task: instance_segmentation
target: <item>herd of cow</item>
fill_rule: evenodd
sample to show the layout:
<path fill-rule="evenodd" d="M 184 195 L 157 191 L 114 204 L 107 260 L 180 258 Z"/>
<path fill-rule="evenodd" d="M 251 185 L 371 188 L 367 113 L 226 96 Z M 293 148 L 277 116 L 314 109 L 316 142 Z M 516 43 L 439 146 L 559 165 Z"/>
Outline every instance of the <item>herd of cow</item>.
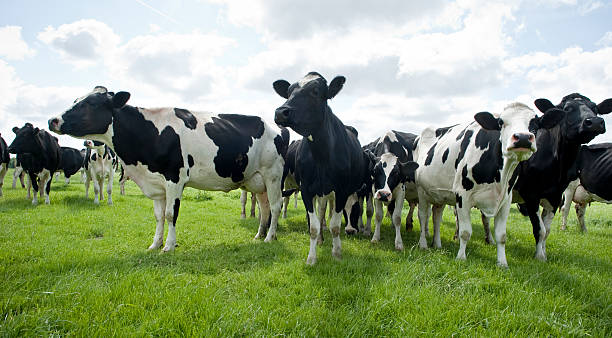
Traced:
<path fill-rule="evenodd" d="M 9 158 L 8 152 L 16 153 L 18 162 L 29 177 L 34 190 L 33 204 L 37 203 L 38 189 L 48 204 L 52 173 L 62 169 L 67 179 L 84 165 L 88 182 L 93 179 L 96 204 L 102 197 L 103 177 L 109 177 L 107 185 L 108 201 L 111 205 L 112 175 L 119 161 L 126 173 L 154 203 L 156 230 L 150 249 L 174 250 L 176 243 L 176 223 L 184 188 L 225 191 L 243 188 L 243 218 L 247 191 L 254 194 L 260 207 L 260 224 L 255 238 L 275 239 L 283 198 L 297 191 L 301 193 L 310 230 L 310 248 L 306 264 L 316 264 L 316 246 L 322 242 L 322 227 L 328 224 L 332 237 L 332 256 L 341 258 L 340 232 L 342 215 L 346 217 L 345 233 L 372 233 L 371 221 L 376 209 L 375 227 L 372 242 L 378 242 L 385 204 L 396 232 L 395 248 L 402 251 L 401 214 L 405 199 L 409 202 L 410 211 L 406 220 L 406 230 L 412 229 L 412 214 L 417 205 L 420 228 L 419 247 L 427 248 L 429 216 L 433 219 L 433 247 L 441 247 L 440 226 L 444 206 L 454 206 L 460 247 L 456 259 L 466 259 L 466 246 L 472 234 L 470 210 L 477 207 L 482 215 L 486 242 L 497 244 L 497 264 L 506 267 L 506 225 L 511 203 L 518 203 L 519 210 L 530 219 L 536 244 L 535 258 L 546 261 L 546 243 L 554 213 L 563 203 L 564 223 L 572 200 L 576 202 L 576 211 L 584 231 L 584 206 L 592 201 L 612 202 L 612 144 L 584 145 L 606 130 L 600 115 L 612 112 L 612 98 L 597 104 L 579 94 L 566 95 L 557 106 L 546 99 L 535 100 L 535 106 L 544 114 L 540 115 L 522 103 L 510 103 L 500 113 L 479 112 L 471 122 L 440 128 L 427 128 L 418 135 L 390 130 L 363 147 L 359 143 L 357 130 L 342 123 L 329 107 L 328 101 L 339 93 L 346 80 L 340 75 L 328 83 L 319 73 L 311 72 L 294 84 L 279 79 L 273 83 L 274 90 L 286 100 L 275 112 L 274 119 L 280 130 L 256 116 L 199 112 L 178 108 L 142 108 L 128 105 L 129 92 L 112 93 L 100 86 L 78 100 L 61 115 L 50 119 L 47 124 L 51 131 L 87 140 L 84 154 L 75 149 L 61 147 L 51 134 L 28 123 L 14 130 L 16 137 L 8 148 L 2 139 L 2 170 L 0 174 L 0 193 Z M 304 138 L 290 143 L 288 127 Z M 489 218 L 494 218 L 494 236 L 489 231 Z M 361 220 L 364 201 L 366 205 L 366 224 Z M 167 221 L 168 231 L 164 245 L 164 229 Z"/>

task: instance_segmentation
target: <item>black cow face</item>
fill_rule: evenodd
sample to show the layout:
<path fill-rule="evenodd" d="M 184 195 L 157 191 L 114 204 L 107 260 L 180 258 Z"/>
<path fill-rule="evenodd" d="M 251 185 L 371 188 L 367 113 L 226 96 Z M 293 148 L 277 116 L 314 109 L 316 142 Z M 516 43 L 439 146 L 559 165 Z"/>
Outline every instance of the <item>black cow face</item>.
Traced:
<path fill-rule="evenodd" d="M 273 87 L 279 95 L 287 100 L 283 105 L 276 109 L 275 116 L 275 121 L 278 125 L 291 128 L 299 134 L 312 140 L 312 134 L 317 131 L 324 119 L 328 109 L 327 100 L 333 98 L 342 88 L 346 78 L 339 76 L 334 78 L 328 87 L 325 79 L 319 74 L 315 72 L 310 72 L 302 80 L 290 85 L 286 80 L 278 80 L 273 83 Z"/>
<path fill-rule="evenodd" d="M 16 154 L 27 153 L 40 153 L 39 144 L 37 141 L 37 137 L 41 131 L 37 128 L 34 128 L 32 124 L 27 123 L 21 128 L 15 127 L 12 129 L 16 136 L 12 143 L 8 148 L 8 152 Z"/>
<path fill-rule="evenodd" d="M 597 105 L 588 98 L 576 93 L 564 97 L 560 104 L 555 107 L 548 99 L 536 99 L 535 104 L 540 111 L 545 112 L 552 109 L 560 109 L 564 111 L 566 117 L 562 121 L 560 130 L 565 139 L 581 143 L 588 143 L 596 136 L 605 132 L 605 123 L 603 119 L 596 114 L 607 114 L 611 112 L 612 108 L 612 99 L 608 99 Z"/>
<path fill-rule="evenodd" d="M 125 92 L 120 92 L 116 94 L 107 91 L 106 87 L 96 86 L 92 92 L 83 97 L 76 100 L 71 108 L 59 117 L 52 118 L 48 121 L 50 130 L 60 134 L 66 134 L 77 137 L 83 137 L 89 135 L 101 135 L 107 132 L 112 122 L 113 110 L 124 106 L 131 94 Z"/>

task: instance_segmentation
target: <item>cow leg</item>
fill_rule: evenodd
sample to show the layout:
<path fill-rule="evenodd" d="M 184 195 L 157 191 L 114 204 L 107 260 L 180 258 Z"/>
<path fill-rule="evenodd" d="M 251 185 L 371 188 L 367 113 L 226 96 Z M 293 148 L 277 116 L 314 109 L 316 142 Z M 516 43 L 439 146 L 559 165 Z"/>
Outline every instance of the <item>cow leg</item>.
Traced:
<path fill-rule="evenodd" d="M 432 246 L 436 248 L 441 248 L 440 227 L 442 219 L 442 217 L 445 205 L 434 205 L 432 208 L 432 218 L 434 230 L 433 238 L 432 242 Z"/>
<path fill-rule="evenodd" d="M 488 218 L 481 212 L 481 220 L 483 225 L 485 238 L 484 239 L 486 244 L 492 244 L 495 242 L 494 241 L 491 234 L 490 227 L 490 223 Z"/>
<path fill-rule="evenodd" d="M 373 236 L 371 240 L 371 243 L 376 243 L 380 241 L 380 233 L 382 221 L 384 214 L 383 205 L 382 201 L 376 199 L 374 200 L 375 214 L 375 227 Z"/>
<path fill-rule="evenodd" d="M 470 213 L 471 206 L 466 203 L 467 198 L 463 198 L 463 203 L 462 207 L 456 206 L 456 209 L 459 226 L 459 235 L 460 245 L 456 260 L 466 260 L 466 251 L 467 244 L 471 236 L 472 232 Z"/>
<path fill-rule="evenodd" d="M 105 179 L 104 171 L 102 171 L 100 176 L 99 179 L 99 200 L 102 201 L 104 197 L 103 191 L 104 183 L 104 177 Z"/>
<path fill-rule="evenodd" d="M 279 217 L 281 212 L 282 204 L 282 192 L 280 186 L 280 179 L 276 180 L 271 180 L 266 182 L 266 183 L 267 191 L 268 210 L 266 212 L 261 204 L 260 207 L 260 218 L 263 218 L 265 212 L 271 219 L 269 222 L 269 228 L 268 233 L 264 242 L 270 242 L 277 239 L 277 235 L 276 235 Z"/>
<path fill-rule="evenodd" d="M 536 243 L 536 247 L 535 258 L 542 261 L 546 261 L 546 257 L 545 250 L 543 246 L 543 242 L 545 239 L 546 233 L 540 214 L 539 207 L 538 203 L 530 203 L 526 204 L 528 215 L 532 224 L 533 233 Z"/>
<path fill-rule="evenodd" d="M 323 201 L 318 200 L 321 198 L 314 197 L 310 199 L 309 197 L 303 195 L 303 198 L 308 217 L 310 238 L 310 242 L 309 251 L 307 259 L 306 264 L 311 265 L 315 264 L 317 260 L 316 248 L 320 237 L 319 233 L 321 229 L 320 228 L 320 222 L 319 217 L 314 211 L 317 206 L 317 202 L 324 205 Z M 317 207 L 317 212 L 319 209 Z"/>
<path fill-rule="evenodd" d="M 18 169 L 16 167 L 13 173 L 12 189 L 15 189 L 16 187 L 17 178 L 20 174 Z M 23 181 L 22 182 L 23 184 Z"/>
<path fill-rule="evenodd" d="M 429 219 L 429 212 L 431 204 L 428 203 L 424 197 L 422 193 L 419 188 L 418 216 L 420 225 L 420 230 L 419 247 L 422 249 L 427 249 L 427 243 L 426 238 L 428 230 L 426 230 Z"/>
<path fill-rule="evenodd" d="M 372 218 L 374 214 L 373 198 L 372 194 L 368 194 L 366 197 L 366 225 L 363 232 L 365 236 L 369 236 L 371 233 L 371 224 Z"/>
<path fill-rule="evenodd" d="M 342 257 L 341 250 L 341 244 L 340 233 L 342 216 L 342 212 L 337 212 L 333 205 L 330 210 L 331 216 L 329 224 L 330 231 L 332 236 L 332 256 L 339 261 Z M 334 201 L 338 203 L 342 201 Z M 342 203 L 343 206 L 346 203 Z"/>
<path fill-rule="evenodd" d="M 320 230 L 318 234 L 317 243 L 318 245 L 322 245 L 322 244 L 324 240 L 323 235 L 323 231 L 321 230 L 324 230 L 326 226 L 325 225 L 326 220 L 325 219 L 327 207 L 327 203 L 326 201 L 322 199 L 318 199 L 316 206 L 319 220 L 319 224 Z"/>
<path fill-rule="evenodd" d="M 52 180 L 52 174 L 48 174 L 50 175 L 44 175 L 45 178 L 48 178 L 45 183 L 44 186 L 45 187 L 44 192 L 45 200 L 45 204 L 50 204 L 50 197 L 49 197 Z"/>
<path fill-rule="evenodd" d="M 96 174 L 93 178 L 94 194 L 94 204 L 99 205 L 101 187 L 100 186 L 100 180 L 98 176 Z"/>
<path fill-rule="evenodd" d="M 586 204 L 587 203 L 583 204 L 576 203 L 575 205 L 576 215 L 580 226 L 583 233 L 587 233 L 587 229 L 585 223 L 585 219 L 584 221 L 586 210 Z"/>
<path fill-rule="evenodd" d="M 392 222 L 395 228 L 395 249 L 399 251 L 404 250 L 403 241 L 401 235 L 401 214 L 403 206 L 404 198 L 403 193 L 399 193 L 394 202 L 395 203 L 395 207 L 393 211 L 392 218 Z"/>
<path fill-rule="evenodd" d="M 255 239 L 260 239 L 266 237 L 269 230 L 268 227 L 268 220 L 270 216 L 270 206 L 267 194 L 265 193 L 260 193 L 255 195 L 258 200 L 260 207 L 260 223 L 257 234 L 256 233 Z"/>
<path fill-rule="evenodd" d="M 27 199 L 29 200 L 31 198 L 32 180 L 31 175 L 29 174 L 27 174 Z"/>
<path fill-rule="evenodd" d="M 153 243 L 149 246 L 148 250 L 156 249 L 161 247 L 163 243 L 165 217 L 166 199 L 159 199 L 154 201 L 154 212 L 156 219 L 156 231 L 154 236 Z"/>
<path fill-rule="evenodd" d="M 85 198 L 88 199 L 88 195 L 90 183 L 91 181 L 91 177 L 89 173 L 86 173 L 85 178 L 84 184 L 85 186 Z"/>
<path fill-rule="evenodd" d="M 544 239 L 542 242 L 542 247 L 544 255 L 546 256 L 546 240 L 550 233 L 550 229 L 552 221 L 554 217 L 554 212 L 548 208 L 543 206 L 542 211 L 542 215 L 541 219 L 544 226 L 545 232 Z"/>
<path fill-rule="evenodd" d="M 33 205 L 37 205 L 38 201 L 38 192 L 39 190 L 38 179 L 37 175 L 31 173 L 30 176 L 30 181 L 32 186 L 33 192 L 33 198 L 32 203 Z"/>
<path fill-rule="evenodd" d="M 171 182 L 166 182 L 166 198 L 165 217 L 168 224 L 168 234 L 166 239 L 166 243 L 162 251 L 165 252 L 173 251 L 176 246 L 176 221 L 179 214 L 180 202 L 183 190 L 184 184 L 180 183 L 176 184 Z"/>
<path fill-rule="evenodd" d="M 297 209 L 298 207 L 298 197 L 299 191 L 296 191 L 294 195 L 294 209 Z"/>
<path fill-rule="evenodd" d="M 406 223 L 405 227 L 407 232 L 409 232 L 413 230 L 413 216 L 416 205 L 416 203 L 414 202 L 409 202 L 409 211 L 405 221 Z"/>
<path fill-rule="evenodd" d="M 457 215 L 456 209 L 454 206 L 450 208 L 452 208 L 455 220 L 455 232 L 453 238 L 454 241 L 458 239 L 459 233 L 459 221 Z"/>
<path fill-rule="evenodd" d="M 283 207 L 282 216 L 285 220 L 287 217 L 287 211 L 288 205 L 290 201 L 290 196 L 285 196 L 287 197 L 283 197 Z"/>
<path fill-rule="evenodd" d="M 4 196 L 3 195 L 2 189 L 5 175 L 8 169 L 6 164 L 0 164 L 0 196 Z"/>
<path fill-rule="evenodd" d="M 241 190 L 240 200 L 241 204 L 241 218 L 244 219 L 246 218 L 246 207 L 248 192 L 245 190 Z"/>
<path fill-rule="evenodd" d="M 357 204 L 358 200 L 356 193 L 350 195 L 346 203 L 345 210 L 347 213 L 347 223 L 345 229 L 345 233 L 348 235 L 352 235 L 357 233 L 359 229 L 355 228 L 357 221 L 356 217 L 357 217 L 359 213 L 359 209 Z"/>
<path fill-rule="evenodd" d="M 107 185 L 107 189 L 108 201 L 107 200 L 108 205 L 112 205 L 113 204 L 112 199 L 112 195 L 113 181 L 114 176 L 113 174 L 114 172 L 111 166 L 111 170 L 109 172 Z"/>
<path fill-rule="evenodd" d="M 251 193 L 251 210 L 250 217 L 254 218 L 256 216 L 255 211 L 257 203 L 256 197 L 254 193 Z"/>
<path fill-rule="evenodd" d="M 497 265 L 501 267 L 507 268 L 508 266 L 506 258 L 505 249 L 505 245 L 507 237 L 506 230 L 507 220 L 511 204 L 510 202 L 503 204 L 498 212 L 494 218 L 494 223 L 495 241 L 497 248 Z M 487 218 L 482 213 L 482 215 L 483 220 Z"/>
<path fill-rule="evenodd" d="M 362 233 L 364 232 L 363 217 L 363 211 L 364 197 L 362 196 L 363 197 L 358 197 L 359 215 L 357 219 L 357 222 L 358 230 L 361 234 Z"/>

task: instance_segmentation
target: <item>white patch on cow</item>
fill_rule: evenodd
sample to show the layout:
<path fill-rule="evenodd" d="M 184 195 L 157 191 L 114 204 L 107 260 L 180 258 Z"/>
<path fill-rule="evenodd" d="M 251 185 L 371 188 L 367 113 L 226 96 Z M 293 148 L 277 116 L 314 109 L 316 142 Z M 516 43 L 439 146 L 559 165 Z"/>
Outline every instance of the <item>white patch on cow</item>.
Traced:
<path fill-rule="evenodd" d="M 398 142 L 398 140 L 396 136 L 392 131 L 388 131 L 385 135 L 385 137 L 388 137 L 390 141 L 394 142 Z"/>
<path fill-rule="evenodd" d="M 308 83 L 314 80 L 321 78 L 319 75 L 313 74 L 309 74 L 305 76 L 305 77 L 298 81 L 298 86 L 301 87 L 305 86 Z"/>

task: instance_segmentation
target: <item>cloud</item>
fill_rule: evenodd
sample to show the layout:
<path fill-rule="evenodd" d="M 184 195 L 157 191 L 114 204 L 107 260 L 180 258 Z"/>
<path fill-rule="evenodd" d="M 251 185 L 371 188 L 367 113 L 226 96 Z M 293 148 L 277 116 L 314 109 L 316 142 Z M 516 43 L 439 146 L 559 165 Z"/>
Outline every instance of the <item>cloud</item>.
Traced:
<path fill-rule="evenodd" d="M 597 46 L 606 47 L 612 47 L 612 31 L 608 31 L 595 43 Z"/>
<path fill-rule="evenodd" d="M 61 25 L 57 29 L 51 26 L 46 27 L 44 31 L 38 34 L 38 39 L 57 51 L 65 61 L 74 65 L 79 68 L 90 66 L 105 59 L 116 47 L 121 39 L 117 36 L 109 26 L 99 21 L 90 19 L 85 19 L 68 24 Z"/>
<path fill-rule="evenodd" d="M 21 32 L 22 27 L 16 26 L 5 26 L 0 28 L 0 57 L 4 57 L 8 60 L 23 60 L 24 58 L 33 56 L 36 52 L 28 46 L 26 42 L 22 39 Z"/>

